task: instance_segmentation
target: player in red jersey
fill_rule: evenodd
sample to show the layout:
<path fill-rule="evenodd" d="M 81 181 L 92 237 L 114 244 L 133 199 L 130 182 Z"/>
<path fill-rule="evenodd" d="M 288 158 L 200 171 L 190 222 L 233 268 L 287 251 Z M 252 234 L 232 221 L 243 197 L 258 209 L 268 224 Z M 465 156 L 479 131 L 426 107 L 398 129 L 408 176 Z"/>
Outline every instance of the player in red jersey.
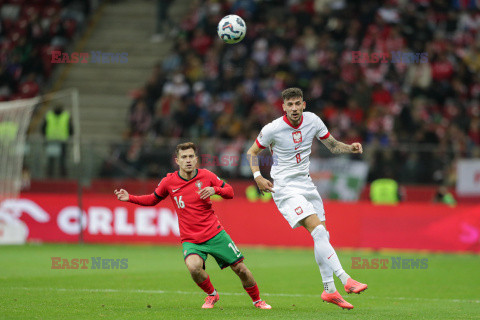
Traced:
<path fill-rule="evenodd" d="M 212 284 L 209 276 L 205 270 L 205 263 L 208 253 L 214 257 L 219 266 L 223 269 L 229 266 L 238 275 L 244 288 L 252 299 L 254 307 L 261 309 L 271 309 L 270 305 L 260 299 L 259 289 L 251 272 L 243 262 L 244 258 L 219 221 L 212 208 L 210 197 L 215 194 L 219 195 L 226 199 L 234 198 L 233 188 L 207 169 L 196 169 L 197 161 L 195 144 L 190 142 L 181 144 L 176 147 L 176 162 L 179 166 L 179 170 L 168 174 L 161 181 L 153 193 L 149 195 L 137 196 L 131 195 L 123 189 L 113 191 L 119 200 L 130 202 L 145 206 L 154 206 L 169 195 L 176 208 L 179 221 L 179 227 L 185 262 L 194 282 L 208 294 L 202 308 L 212 308 L 219 299 L 219 295 Z"/>

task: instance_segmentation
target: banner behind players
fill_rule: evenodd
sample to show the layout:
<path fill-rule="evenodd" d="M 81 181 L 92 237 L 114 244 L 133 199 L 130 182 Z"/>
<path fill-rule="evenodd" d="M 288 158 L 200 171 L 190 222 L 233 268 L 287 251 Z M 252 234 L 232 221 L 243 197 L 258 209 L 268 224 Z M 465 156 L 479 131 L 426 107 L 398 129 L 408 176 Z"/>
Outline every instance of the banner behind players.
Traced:
<path fill-rule="evenodd" d="M 476 159 L 463 159 L 458 161 L 457 168 L 457 180 L 456 191 L 458 195 L 465 196 L 471 196 L 480 195 L 480 160 Z"/>
<path fill-rule="evenodd" d="M 326 202 L 325 206 L 328 225 L 332 235 L 332 243 L 339 247 L 362 248 L 375 248 L 424 249 L 438 251 L 469 251 L 480 252 L 480 205 L 460 205 L 454 208 L 438 204 L 422 203 L 406 203 L 393 206 L 376 206 L 366 202 L 350 203 Z M 176 213 L 170 201 L 165 201 L 154 207 L 142 207 L 127 203 L 120 203 L 111 195 L 99 195 L 85 196 L 82 220 L 84 241 L 90 243 L 146 243 L 179 244 L 179 232 Z M 79 241 L 80 226 L 76 195 L 29 194 L 20 199 L 8 200 L 0 203 L 0 243 L 45 242 L 66 242 L 75 243 Z M 311 237 L 302 230 L 292 230 L 277 210 L 273 201 L 265 202 L 250 202 L 244 198 L 230 200 L 216 201 L 213 206 L 221 222 L 238 244 L 274 246 L 312 246 Z"/>

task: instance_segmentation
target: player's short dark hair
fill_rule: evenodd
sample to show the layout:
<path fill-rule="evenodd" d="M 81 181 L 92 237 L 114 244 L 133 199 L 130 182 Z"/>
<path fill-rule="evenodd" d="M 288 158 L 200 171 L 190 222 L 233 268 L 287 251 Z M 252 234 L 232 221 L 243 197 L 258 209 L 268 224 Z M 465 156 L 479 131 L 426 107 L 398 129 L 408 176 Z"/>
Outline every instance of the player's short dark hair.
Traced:
<path fill-rule="evenodd" d="M 293 87 L 294 88 L 288 88 L 282 91 L 282 98 L 284 101 L 287 100 L 294 98 L 302 98 L 303 100 L 303 93 L 301 89 Z"/>
<path fill-rule="evenodd" d="M 196 156 L 197 152 L 197 148 L 196 145 L 192 142 L 187 142 L 185 143 L 177 144 L 175 153 L 178 158 L 178 156 L 180 151 L 183 150 L 193 149 Z"/>

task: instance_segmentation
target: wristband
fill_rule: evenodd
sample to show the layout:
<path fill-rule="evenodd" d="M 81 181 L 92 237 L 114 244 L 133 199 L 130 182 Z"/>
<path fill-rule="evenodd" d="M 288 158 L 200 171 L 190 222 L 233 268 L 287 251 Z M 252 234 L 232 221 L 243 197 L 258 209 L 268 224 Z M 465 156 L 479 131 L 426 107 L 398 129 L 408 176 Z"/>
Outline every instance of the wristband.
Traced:
<path fill-rule="evenodd" d="M 255 180 L 258 176 L 262 176 L 261 175 L 260 171 L 257 171 L 253 173 L 253 176 Z"/>

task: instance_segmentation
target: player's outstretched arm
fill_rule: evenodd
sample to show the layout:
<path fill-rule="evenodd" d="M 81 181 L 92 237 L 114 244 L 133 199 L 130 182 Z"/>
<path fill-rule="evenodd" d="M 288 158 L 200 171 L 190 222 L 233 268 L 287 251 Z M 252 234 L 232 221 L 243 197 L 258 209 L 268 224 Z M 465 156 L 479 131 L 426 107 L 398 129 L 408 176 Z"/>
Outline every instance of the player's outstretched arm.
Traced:
<path fill-rule="evenodd" d="M 330 134 L 328 138 L 321 140 L 324 145 L 333 153 L 335 154 L 348 153 L 363 153 L 363 149 L 361 144 L 356 142 L 349 145 L 338 141 Z"/>
<path fill-rule="evenodd" d="M 114 190 L 114 194 L 116 195 L 118 200 L 123 201 L 129 201 L 129 193 L 125 190 L 123 189 L 119 189 L 121 190 Z"/>
<path fill-rule="evenodd" d="M 121 190 L 114 190 L 114 194 L 116 195 L 118 200 L 138 204 L 144 206 L 153 206 L 157 204 L 162 200 L 156 196 L 155 193 L 148 195 L 137 196 L 131 195 L 125 190 L 123 189 L 119 189 Z"/>
<path fill-rule="evenodd" d="M 273 188 L 273 184 L 268 180 L 261 176 L 260 172 L 260 168 L 258 165 L 258 154 L 263 150 L 254 142 L 251 148 L 247 152 L 247 158 L 249 162 L 253 175 L 254 173 L 254 178 L 261 193 L 266 192 L 270 192 L 274 193 Z"/>

